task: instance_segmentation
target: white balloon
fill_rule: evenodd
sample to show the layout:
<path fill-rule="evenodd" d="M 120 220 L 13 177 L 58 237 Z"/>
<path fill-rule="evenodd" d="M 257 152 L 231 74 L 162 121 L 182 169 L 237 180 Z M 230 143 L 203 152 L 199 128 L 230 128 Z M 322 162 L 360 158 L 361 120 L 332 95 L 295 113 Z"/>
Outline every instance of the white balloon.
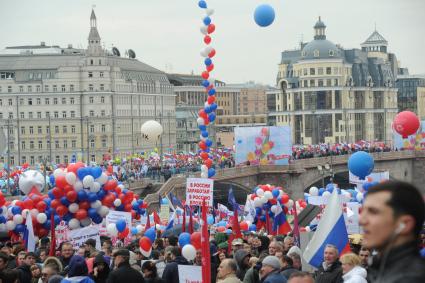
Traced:
<path fill-rule="evenodd" d="M 205 49 L 205 50 L 207 53 L 208 55 L 214 48 L 211 46 L 207 46 Z M 211 79 L 210 77 L 209 79 Z"/>
<path fill-rule="evenodd" d="M 16 225 L 21 224 L 22 224 L 24 219 L 23 219 L 22 215 L 18 214 L 16 214 L 15 216 L 14 214 L 13 221 Z"/>
<path fill-rule="evenodd" d="M 80 206 L 76 203 L 73 203 L 69 205 L 68 208 L 69 212 L 74 213 L 78 211 L 79 207 Z"/>
<path fill-rule="evenodd" d="M 208 26 L 203 25 L 202 27 L 201 25 L 200 31 L 202 34 L 207 35 L 208 33 Z"/>
<path fill-rule="evenodd" d="M 0 232 L 5 232 L 7 230 L 6 225 L 7 224 L 1 223 L 0 224 Z"/>
<path fill-rule="evenodd" d="M 282 197 L 284 193 L 283 190 L 279 190 L 279 197 Z"/>
<path fill-rule="evenodd" d="M 90 225 L 92 221 L 91 220 L 88 216 L 87 218 L 85 218 L 81 220 L 80 221 L 81 225 L 85 227 Z"/>
<path fill-rule="evenodd" d="M 74 185 L 74 190 L 77 192 L 81 191 L 83 188 L 83 183 L 80 181 L 76 181 Z"/>
<path fill-rule="evenodd" d="M 214 9 L 209 9 L 209 8 L 205 10 L 206 14 L 209 16 L 210 16 L 214 14 Z"/>
<path fill-rule="evenodd" d="M 197 117 L 197 122 L 198 126 L 206 124 L 205 123 L 205 122 L 203 118 L 199 117 L 198 119 Z"/>
<path fill-rule="evenodd" d="M 262 203 L 263 204 L 267 203 L 268 201 L 268 199 L 264 196 L 260 198 L 260 200 Z"/>
<path fill-rule="evenodd" d="M 313 188 L 312 186 L 309 190 L 310 195 L 313 196 L 318 196 L 319 192 L 319 189 L 318 188 L 313 186 Z"/>
<path fill-rule="evenodd" d="M 121 201 L 120 199 L 115 199 L 113 203 L 115 207 L 116 207 L 120 206 L 122 202 Z"/>
<path fill-rule="evenodd" d="M 163 128 L 161 124 L 156 121 L 152 120 L 149 120 L 142 125 L 141 130 L 141 134 L 143 139 L 147 142 L 154 143 L 158 141 L 163 132 Z"/>
<path fill-rule="evenodd" d="M 109 224 L 108 224 L 106 229 L 109 234 L 114 237 L 118 235 L 118 231 L 116 227 L 115 223 L 111 223 Z"/>
<path fill-rule="evenodd" d="M 94 182 L 94 178 L 92 176 L 88 175 L 84 177 L 83 182 L 83 187 L 85 188 L 89 188 L 93 186 Z"/>
<path fill-rule="evenodd" d="M 105 206 L 101 206 L 98 210 L 99 211 L 97 211 L 100 216 L 104 218 L 109 212 L 109 208 Z"/>
<path fill-rule="evenodd" d="M 196 250 L 194 246 L 190 244 L 186 244 L 182 249 L 182 253 L 183 257 L 184 257 L 189 261 L 195 259 L 196 254 Z"/>
<path fill-rule="evenodd" d="M 30 193 L 33 187 L 36 187 L 39 191 L 44 187 L 45 181 L 44 177 L 39 171 L 33 170 L 27 170 L 20 175 L 19 180 L 19 189 L 26 195 Z"/>
<path fill-rule="evenodd" d="M 359 202 L 362 202 L 364 197 L 363 193 L 359 192 L 358 192 L 356 196 L 356 200 Z"/>
<path fill-rule="evenodd" d="M 73 218 L 69 221 L 68 225 L 71 230 L 77 229 L 80 228 L 80 221 L 78 219 L 74 218 Z"/>
<path fill-rule="evenodd" d="M 31 211 L 28 209 L 23 209 L 21 213 L 22 216 L 24 217 L 28 216 L 26 215 Z"/>
<path fill-rule="evenodd" d="M 100 200 L 96 200 L 96 201 L 91 203 L 91 207 L 96 209 L 101 207 L 102 205 L 102 204 Z"/>
<path fill-rule="evenodd" d="M 306 226 L 305 229 L 306 232 L 310 232 L 311 231 L 310 226 Z"/>
<path fill-rule="evenodd" d="M 143 230 L 144 229 L 142 225 L 138 224 L 140 225 L 137 225 L 136 227 L 138 231 L 138 233 L 141 233 Z"/>
<path fill-rule="evenodd" d="M 289 199 L 287 203 L 284 205 L 288 208 L 292 208 L 294 204 L 294 201 L 291 199 Z"/>
<path fill-rule="evenodd" d="M 277 206 L 276 205 L 272 205 L 270 211 L 271 209 L 271 212 L 275 214 L 277 210 Z"/>
<path fill-rule="evenodd" d="M 328 191 L 325 191 L 322 196 L 327 196 L 327 197 L 331 195 L 332 194 Z"/>
<path fill-rule="evenodd" d="M 140 247 L 141 254 L 146 257 L 149 257 L 152 251 L 152 249 L 151 247 L 149 251 L 145 251 L 141 248 Z"/>
<path fill-rule="evenodd" d="M 6 222 L 6 229 L 9 231 L 14 230 L 16 226 L 16 224 L 11 220 L 10 220 Z"/>
<path fill-rule="evenodd" d="M 104 184 L 108 181 L 108 176 L 104 173 L 102 173 L 101 176 L 96 179 L 96 183 L 97 182 L 103 185 Z"/>
<path fill-rule="evenodd" d="M 101 185 L 100 183 L 96 182 L 94 182 L 92 186 L 90 188 L 90 192 L 96 193 L 100 191 Z"/>
<path fill-rule="evenodd" d="M 208 79 L 208 80 L 211 85 L 215 85 L 215 78 L 211 77 Z"/>
<path fill-rule="evenodd" d="M 39 213 L 39 211 L 38 210 L 34 208 L 35 209 L 31 209 L 30 214 L 31 216 L 35 218 Z"/>
<path fill-rule="evenodd" d="M 47 215 L 44 213 L 39 213 L 36 217 L 36 218 L 38 222 L 38 223 L 42 224 L 46 222 L 47 220 Z"/>
<path fill-rule="evenodd" d="M 201 172 L 201 178 L 208 178 L 208 173 L 206 172 Z"/>
<path fill-rule="evenodd" d="M 254 206 L 257 207 L 261 207 L 262 206 L 262 202 L 261 202 L 260 198 L 256 197 L 254 199 Z"/>
<path fill-rule="evenodd" d="M 272 192 L 268 191 L 267 190 L 264 194 L 264 197 L 268 200 L 273 199 L 273 197 Z"/>
<path fill-rule="evenodd" d="M 258 189 L 256 192 L 257 196 L 261 197 L 264 196 L 264 190 L 262 189 Z"/>
<path fill-rule="evenodd" d="M 206 165 L 202 165 L 201 168 L 201 172 L 208 172 L 208 167 Z"/>
<path fill-rule="evenodd" d="M 206 51 L 208 50 L 203 49 L 202 51 L 201 49 L 200 55 L 203 57 L 208 57 L 209 52 Z"/>
<path fill-rule="evenodd" d="M 64 176 L 67 174 L 62 170 L 64 169 L 58 168 L 54 170 L 53 174 L 55 178 L 55 179 L 60 176 Z"/>
<path fill-rule="evenodd" d="M 77 176 L 72 172 L 68 172 L 67 174 L 66 172 L 65 178 L 68 184 L 73 185 L 75 184 L 77 180 Z"/>

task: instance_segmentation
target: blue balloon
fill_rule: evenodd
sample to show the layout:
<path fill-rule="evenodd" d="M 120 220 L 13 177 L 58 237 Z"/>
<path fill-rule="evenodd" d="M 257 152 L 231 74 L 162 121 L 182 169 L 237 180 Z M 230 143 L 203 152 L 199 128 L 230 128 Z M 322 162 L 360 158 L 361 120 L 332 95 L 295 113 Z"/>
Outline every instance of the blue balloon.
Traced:
<path fill-rule="evenodd" d="M 83 180 L 85 176 L 89 175 L 90 173 L 89 168 L 82 167 L 77 170 L 77 175 L 80 180 Z"/>
<path fill-rule="evenodd" d="M 278 197 L 280 193 L 278 189 L 273 189 L 272 192 L 273 197 L 276 198 Z"/>
<path fill-rule="evenodd" d="M 211 215 L 210 214 L 207 218 L 207 221 L 208 225 L 212 225 L 214 222 L 214 217 Z"/>
<path fill-rule="evenodd" d="M 207 4 L 206 1 L 202 0 L 198 2 L 198 6 L 201 8 L 206 9 L 207 8 Z"/>
<path fill-rule="evenodd" d="M 208 16 L 207 16 L 203 19 L 203 23 L 207 26 L 211 23 L 211 18 Z"/>
<path fill-rule="evenodd" d="M 91 174 L 95 179 L 100 177 L 102 173 L 102 171 L 101 167 L 95 167 L 91 168 Z"/>
<path fill-rule="evenodd" d="M 257 228 L 255 224 L 251 224 L 249 227 L 249 231 L 256 231 Z"/>
<path fill-rule="evenodd" d="M 67 207 L 71 204 L 69 200 L 64 196 L 63 198 L 62 196 L 60 200 L 63 205 Z"/>
<path fill-rule="evenodd" d="M 89 194 L 88 192 L 88 198 L 89 202 L 96 202 L 98 199 L 97 193 L 90 192 Z"/>
<path fill-rule="evenodd" d="M 261 27 L 265 27 L 268 26 L 273 23 L 273 22 L 275 18 L 275 13 L 274 8 L 267 4 L 262 4 L 257 7 L 254 12 L 254 19 L 257 24 Z"/>
<path fill-rule="evenodd" d="M 125 220 L 121 219 L 120 219 L 115 223 L 116 225 L 116 227 L 119 232 L 123 232 L 124 231 L 126 227 L 126 223 Z"/>
<path fill-rule="evenodd" d="M 156 238 L 156 234 L 155 227 L 152 227 L 150 228 L 146 231 L 145 230 L 144 236 L 148 237 L 151 241 L 152 244 L 154 242 Z"/>
<path fill-rule="evenodd" d="M 130 229 L 132 235 L 137 235 L 138 233 L 138 231 L 136 227 L 132 227 L 131 230 Z"/>
<path fill-rule="evenodd" d="M 7 222 L 5 217 L 2 215 L 0 215 L 0 223 L 4 224 L 5 223 Z"/>
<path fill-rule="evenodd" d="M 213 109 L 214 112 L 217 108 L 218 107 L 216 103 L 212 103 L 210 107 L 212 108 L 210 109 Z"/>
<path fill-rule="evenodd" d="M 88 216 L 93 219 L 95 216 L 96 218 L 97 212 L 95 208 L 94 208 L 89 208 L 88 211 Z"/>
<path fill-rule="evenodd" d="M 101 190 L 100 189 L 98 193 L 97 191 L 97 197 L 100 201 L 102 199 L 106 196 L 106 192 L 102 189 Z"/>
<path fill-rule="evenodd" d="M 66 222 L 68 222 L 73 218 L 73 214 L 68 212 L 68 213 L 63 216 L 62 219 L 63 220 Z"/>
<path fill-rule="evenodd" d="M 54 186 L 55 182 L 55 178 L 53 174 L 52 173 L 49 177 L 49 181 L 52 186 Z"/>
<path fill-rule="evenodd" d="M 227 235 L 231 235 L 232 234 L 232 230 L 231 229 L 227 229 L 226 232 Z"/>
<path fill-rule="evenodd" d="M 132 209 L 136 211 L 139 209 L 139 205 L 136 201 L 136 203 L 132 204 Z"/>
<path fill-rule="evenodd" d="M 55 225 L 59 225 L 59 224 L 61 220 L 59 216 L 58 215 L 54 215 L 54 223 Z"/>
<path fill-rule="evenodd" d="M 204 107 L 204 109 L 205 113 L 209 114 L 210 112 L 211 114 L 212 110 L 210 106 L 208 106 Z"/>
<path fill-rule="evenodd" d="M 180 234 L 178 238 L 178 243 L 181 248 L 183 248 L 185 245 L 190 244 L 190 234 L 186 232 L 184 232 Z"/>
<path fill-rule="evenodd" d="M 51 221 L 49 220 L 47 220 L 43 225 L 44 228 L 50 230 L 51 226 Z"/>
<path fill-rule="evenodd" d="M 13 206 L 11 211 L 13 215 L 21 214 L 22 210 L 19 206 Z"/>
<path fill-rule="evenodd" d="M 319 196 L 322 196 L 325 191 L 325 189 L 324 188 L 320 188 L 319 191 Z"/>
<path fill-rule="evenodd" d="M 211 96 L 216 94 L 216 90 L 213 88 L 208 91 L 208 95 L 210 95 Z"/>
<path fill-rule="evenodd" d="M 199 125 L 198 127 L 201 131 L 205 131 L 206 130 L 206 126 L 204 125 Z"/>
<path fill-rule="evenodd" d="M 260 207 L 256 207 L 256 215 L 261 215 L 262 213 L 262 209 Z"/>
<path fill-rule="evenodd" d="M 84 190 L 80 190 L 77 194 L 78 200 L 81 201 L 87 200 L 88 196 L 86 192 Z"/>
<path fill-rule="evenodd" d="M 348 161 L 348 165 L 349 171 L 360 179 L 363 180 L 373 171 L 374 167 L 374 161 L 373 157 L 369 154 L 363 151 L 359 151 L 351 155 Z"/>
<path fill-rule="evenodd" d="M 201 133 L 202 137 L 203 137 L 207 138 L 208 136 L 208 132 L 206 131 L 202 131 Z"/>
<path fill-rule="evenodd" d="M 208 147 L 212 146 L 212 141 L 209 139 L 208 138 L 205 142 Z M 205 152 L 209 152 L 211 150 L 208 149 L 206 150 L 205 151 Z"/>
<path fill-rule="evenodd" d="M 216 118 L 216 114 L 213 112 L 209 114 L 208 117 L 208 118 L 210 122 L 214 122 Z"/>
<path fill-rule="evenodd" d="M 212 64 L 212 60 L 210 58 L 206 58 L 204 62 L 206 66 L 208 66 Z"/>
<path fill-rule="evenodd" d="M 21 233 L 25 232 L 25 225 L 23 224 L 17 224 L 15 228 L 15 230 L 17 233 Z"/>
<path fill-rule="evenodd" d="M 92 218 L 92 221 L 97 224 L 98 224 L 102 223 L 103 219 L 100 215 L 97 214 L 96 216 Z"/>
<path fill-rule="evenodd" d="M 208 178 L 210 178 L 214 176 L 215 174 L 215 169 L 213 168 L 209 168 L 208 171 Z"/>
<path fill-rule="evenodd" d="M 207 80 L 203 80 L 202 83 L 202 87 L 203 85 L 206 89 L 210 84 L 211 83 Z"/>
<path fill-rule="evenodd" d="M 49 192 L 48 190 L 48 196 L 51 200 L 55 199 L 55 198 L 53 194 L 51 189 Z"/>
<path fill-rule="evenodd" d="M 227 224 L 227 222 L 223 220 L 222 220 L 216 224 L 218 225 L 216 226 L 221 227 L 225 227 Z"/>

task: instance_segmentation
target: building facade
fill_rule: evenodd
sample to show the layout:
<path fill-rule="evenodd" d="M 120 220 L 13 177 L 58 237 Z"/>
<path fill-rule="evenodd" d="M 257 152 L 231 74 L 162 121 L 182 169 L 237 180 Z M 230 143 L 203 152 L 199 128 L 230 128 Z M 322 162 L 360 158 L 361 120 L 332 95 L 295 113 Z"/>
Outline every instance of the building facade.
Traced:
<path fill-rule="evenodd" d="M 418 115 L 421 120 L 425 120 L 425 101 L 423 95 L 423 90 L 425 87 L 425 76 L 405 75 L 399 75 L 396 82 L 396 86 L 398 90 L 398 107 L 400 111 L 408 110 L 414 112 Z"/>
<path fill-rule="evenodd" d="M 270 113 L 277 125 L 288 125 L 292 127 L 293 144 L 308 144 L 350 142 L 361 140 L 378 141 L 391 141 L 391 123 L 397 112 L 397 90 L 395 86 L 395 81 L 398 70 L 397 60 L 394 54 L 387 52 L 387 41 L 376 31 L 361 45 L 361 49 L 345 49 L 327 40 L 325 31 L 326 27 L 320 18 L 314 27 L 315 33 L 314 40 L 306 44 L 301 44 L 299 49 L 282 52 L 282 57 L 279 67 L 277 79 L 278 90 L 268 91 L 268 96 L 274 96 L 276 101 L 275 112 Z"/>
<path fill-rule="evenodd" d="M 101 162 L 105 156 L 113 157 L 122 157 L 158 146 L 158 144 L 147 144 L 141 139 L 140 128 L 145 121 L 154 119 L 160 121 L 164 128 L 162 143 L 167 147 L 175 147 L 175 100 L 172 86 L 169 82 L 165 73 L 137 60 L 133 51 L 129 50 L 128 58 L 121 57 L 118 49 L 114 48 L 113 52 L 103 49 L 97 26 L 97 20 L 93 10 L 90 19 L 90 30 L 87 49 L 63 48 L 56 46 L 47 46 L 43 43 L 38 46 L 28 46 L 8 47 L 0 53 L 0 123 L 7 140 L 1 161 L 14 165 L 25 163 L 35 164 L 41 162 L 65 163 L 77 160 Z"/>

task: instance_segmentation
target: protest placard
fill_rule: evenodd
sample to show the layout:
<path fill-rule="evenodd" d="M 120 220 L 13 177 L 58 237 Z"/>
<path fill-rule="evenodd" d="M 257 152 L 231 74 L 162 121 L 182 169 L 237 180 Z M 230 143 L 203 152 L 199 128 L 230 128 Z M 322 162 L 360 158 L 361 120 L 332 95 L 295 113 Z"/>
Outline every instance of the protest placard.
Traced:
<path fill-rule="evenodd" d="M 180 265 L 178 265 L 178 269 L 179 283 L 202 283 L 202 267 L 200 266 Z"/>
<path fill-rule="evenodd" d="M 64 221 L 61 221 L 55 228 L 55 233 L 56 247 L 59 248 L 60 244 L 69 240 L 69 235 L 68 235 L 70 230 L 69 228 Z"/>
<path fill-rule="evenodd" d="M 70 242 L 73 244 L 73 248 L 76 250 L 80 247 L 84 245 L 85 242 L 89 239 L 94 239 L 96 242 L 96 248 L 97 250 L 101 250 L 100 234 L 99 227 L 100 226 L 95 225 L 79 229 L 71 230 L 68 232 Z"/>
<path fill-rule="evenodd" d="M 195 206 L 201 206 L 204 198 L 207 206 L 211 207 L 213 203 L 213 180 L 204 178 L 188 178 L 186 188 L 186 205 Z"/>
<path fill-rule="evenodd" d="M 131 228 L 132 226 L 132 220 L 131 213 L 129 212 L 116 211 L 110 210 L 106 217 L 106 226 L 111 223 L 115 223 L 119 220 L 122 219 L 126 221 L 126 227 Z"/>

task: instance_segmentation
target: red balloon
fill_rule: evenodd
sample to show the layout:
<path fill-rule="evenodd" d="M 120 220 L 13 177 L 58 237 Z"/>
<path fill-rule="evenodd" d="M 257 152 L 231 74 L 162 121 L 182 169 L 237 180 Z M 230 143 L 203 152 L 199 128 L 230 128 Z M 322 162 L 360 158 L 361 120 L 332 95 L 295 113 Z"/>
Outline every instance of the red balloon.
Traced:
<path fill-rule="evenodd" d="M 52 193 L 56 200 L 57 199 L 58 199 L 62 197 L 63 196 L 63 192 L 60 188 L 56 187 L 52 189 Z"/>
<path fill-rule="evenodd" d="M 199 144 L 198 143 L 200 149 L 205 150 L 207 149 L 207 146 L 205 142 L 204 141 L 200 141 Z"/>
<path fill-rule="evenodd" d="M 281 198 L 281 202 L 282 204 L 286 204 L 289 200 L 289 196 L 287 194 L 283 194 Z"/>
<path fill-rule="evenodd" d="M 79 203 L 79 208 L 83 210 L 88 210 L 90 207 L 90 203 L 88 201 L 84 201 Z"/>
<path fill-rule="evenodd" d="M 207 160 L 209 157 L 208 153 L 204 152 L 202 152 L 201 151 L 200 156 L 203 160 Z"/>
<path fill-rule="evenodd" d="M 56 209 L 57 214 L 62 217 L 68 212 L 68 209 L 63 205 L 59 205 Z"/>
<path fill-rule="evenodd" d="M 139 244 L 140 248 L 144 250 L 145 251 L 149 251 L 151 249 L 152 245 L 151 241 L 148 237 L 144 236 L 139 240 Z"/>
<path fill-rule="evenodd" d="M 242 231 L 248 231 L 249 227 L 248 223 L 244 221 L 243 220 L 240 224 L 240 227 Z"/>
<path fill-rule="evenodd" d="M 50 206 L 55 209 L 60 205 L 61 205 L 61 204 L 60 200 L 56 199 L 54 199 L 53 201 L 52 199 Z"/>
<path fill-rule="evenodd" d="M 405 111 L 398 113 L 394 119 L 393 125 L 393 129 L 403 137 L 401 138 L 407 138 L 408 136 L 416 133 L 420 125 L 420 122 L 416 114 L 410 111 Z"/>
<path fill-rule="evenodd" d="M 72 172 L 76 174 L 77 170 L 78 170 L 75 163 L 70 163 L 67 167 L 67 171 L 70 172 Z"/>
<path fill-rule="evenodd" d="M 37 234 L 39 238 L 47 236 L 49 234 L 49 230 L 48 230 L 44 228 L 40 227 L 37 231 L 36 234 Z"/>
<path fill-rule="evenodd" d="M 117 183 L 115 180 L 110 180 L 106 182 L 104 186 L 104 189 L 108 191 L 115 189 L 118 184 Z"/>
<path fill-rule="evenodd" d="M 211 49 L 213 50 L 208 54 L 209 59 L 210 58 L 214 57 L 216 53 L 215 49 Z"/>
<path fill-rule="evenodd" d="M 35 206 L 35 208 L 40 212 L 44 212 L 47 208 L 47 204 L 43 201 L 38 202 Z"/>
<path fill-rule="evenodd" d="M 126 227 L 123 232 L 119 232 L 118 235 L 119 238 L 123 239 L 127 237 L 129 233 L 129 229 L 130 228 Z"/>
<path fill-rule="evenodd" d="M 207 159 L 204 161 L 204 165 L 205 165 L 209 168 L 211 168 L 212 164 L 213 166 L 213 161 L 211 159 Z"/>
<path fill-rule="evenodd" d="M 209 35 L 206 35 L 204 38 L 204 43 L 208 45 L 209 44 L 210 44 L 212 39 L 211 38 Z"/>
<path fill-rule="evenodd" d="M 115 191 L 117 194 L 121 194 L 122 191 L 120 187 L 116 187 L 115 190 Z"/>
<path fill-rule="evenodd" d="M 72 190 L 73 191 L 68 191 L 66 194 L 66 198 L 72 203 L 76 201 L 78 196 L 76 191 Z"/>
<path fill-rule="evenodd" d="M 195 248 L 196 250 L 201 249 L 201 233 L 199 232 L 194 232 L 193 234 L 192 232 L 190 239 L 191 239 L 191 243 Z"/>
<path fill-rule="evenodd" d="M 34 203 L 33 200 L 32 200 L 29 198 L 25 200 L 24 203 L 24 208 L 28 209 L 32 209 L 34 207 Z"/>
<path fill-rule="evenodd" d="M 134 197 L 134 192 L 129 190 L 128 192 L 127 190 L 126 197 L 126 198 L 130 199 L 132 201 Z"/>
<path fill-rule="evenodd" d="M 64 175 L 62 175 L 55 178 L 55 183 L 57 187 L 62 189 L 66 187 L 65 186 L 69 185 L 68 184 Z"/>
<path fill-rule="evenodd" d="M 215 102 L 215 96 L 213 95 L 211 96 L 209 96 L 207 100 L 209 104 L 211 104 Z"/>
<path fill-rule="evenodd" d="M 207 71 L 203 71 L 201 75 L 202 78 L 206 80 L 209 78 L 209 73 Z"/>
<path fill-rule="evenodd" d="M 125 205 L 124 210 L 128 212 L 130 212 L 132 209 L 132 205 L 133 204 L 129 203 Z"/>
<path fill-rule="evenodd" d="M 113 168 L 112 165 L 109 165 L 107 168 L 107 172 L 110 174 L 114 173 L 113 172 Z"/>
<path fill-rule="evenodd" d="M 35 204 L 36 204 L 42 200 L 42 199 L 39 195 L 35 194 L 30 194 L 30 197 L 34 203 Z"/>
<path fill-rule="evenodd" d="M 214 69 L 214 64 L 209 64 L 211 65 L 206 66 L 207 71 L 210 72 Z"/>
<path fill-rule="evenodd" d="M 75 214 L 75 218 L 77 218 L 79 220 L 85 219 L 87 216 L 87 211 L 83 209 L 79 209 Z M 80 206 L 81 208 L 81 203 Z"/>
<path fill-rule="evenodd" d="M 208 114 L 203 110 L 205 109 L 202 109 L 198 111 L 198 116 L 205 119 L 206 118 L 208 118 Z"/>
<path fill-rule="evenodd" d="M 214 84 L 210 84 L 206 89 L 207 92 L 213 88 L 214 88 Z"/>
<path fill-rule="evenodd" d="M 24 204 L 22 201 L 19 200 L 15 202 L 15 206 L 19 206 L 21 209 L 25 209 Z"/>
<path fill-rule="evenodd" d="M 66 185 L 64 189 L 64 193 L 66 194 L 70 191 L 74 191 L 74 188 L 70 185 Z"/>
<path fill-rule="evenodd" d="M 223 226 L 219 226 L 219 228 L 218 226 L 216 230 L 219 232 L 223 232 L 227 229 Z"/>
<path fill-rule="evenodd" d="M 6 204 L 6 200 L 3 195 L 0 199 L 0 206 L 4 206 Z"/>
<path fill-rule="evenodd" d="M 215 30 L 215 25 L 214 24 L 210 24 L 209 26 L 208 24 L 207 30 L 208 34 L 210 34 L 214 32 Z"/>

